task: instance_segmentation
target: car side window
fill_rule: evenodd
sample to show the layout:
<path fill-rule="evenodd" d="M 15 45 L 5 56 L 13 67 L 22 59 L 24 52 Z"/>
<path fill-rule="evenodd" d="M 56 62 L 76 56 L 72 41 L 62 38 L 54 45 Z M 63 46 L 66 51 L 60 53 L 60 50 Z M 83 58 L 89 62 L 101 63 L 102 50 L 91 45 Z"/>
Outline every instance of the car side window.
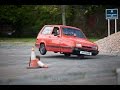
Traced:
<path fill-rule="evenodd" d="M 47 28 L 46 26 L 42 32 L 42 34 L 47 35 L 51 34 L 51 33 L 53 29 L 53 27 L 47 26 Z"/>
<path fill-rule="evenodd" d="M 54 27 L 53 31 L 52 32 L 53 35 L 54 33 L 54 37 L 55 36 L 59 35 L 59 28 L 58 27 Z"/>

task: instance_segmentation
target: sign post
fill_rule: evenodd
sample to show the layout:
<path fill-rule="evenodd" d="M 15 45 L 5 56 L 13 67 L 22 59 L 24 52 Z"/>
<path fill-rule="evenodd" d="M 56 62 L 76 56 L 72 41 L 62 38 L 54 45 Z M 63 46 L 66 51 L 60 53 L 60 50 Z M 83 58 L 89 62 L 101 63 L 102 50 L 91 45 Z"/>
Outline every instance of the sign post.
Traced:
<path fill-rule="evenodd" d="M 108 19 L 108 37 L 110 34 L 110 19 Z"/>
<path fill-rule="evenodd" d="M 106 9 L 106 18 L 108 21 L 108 37 L 110 34 L 110 20 L 113 20 L 114 18 L 115 22 L 115 34 L 117 31 L 117 25 L 118 13 L 118 9 Z"/>
<path fill-rule="evenodd" d="M 115 18 L 115 34 L 117 31 L 117 20 Z"/>

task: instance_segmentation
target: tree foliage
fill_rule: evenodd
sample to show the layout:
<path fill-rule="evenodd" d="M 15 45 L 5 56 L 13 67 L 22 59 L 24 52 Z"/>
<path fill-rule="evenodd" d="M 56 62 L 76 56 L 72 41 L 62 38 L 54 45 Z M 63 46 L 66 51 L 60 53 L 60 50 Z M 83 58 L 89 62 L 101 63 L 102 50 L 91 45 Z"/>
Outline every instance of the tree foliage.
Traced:
<path fill-rule="evenodd" d="M 43 26 L 43 25 L 48 24 L 62 24 L 62 14 L 61 5 L 1 5 L 0 8 L 0 24 L 12 24 L 15 29 L 17 33 L 16 33 L 19 37 L 20 33 L 19 35 L 20 32 L 22 36 L 22 33 L 27 32 L 31 32 L 31 33 L 36 35 Z M 98 5 L 66 5 L 65 12 L 66 21 L 66 25 L 77 26 L 75 27 L 80 27 L 85 30 L 87 30 L 86 22 L 88 17 L 92 14 L 99 10 L 102 10 L 106 8 L 106 6 Z"/>

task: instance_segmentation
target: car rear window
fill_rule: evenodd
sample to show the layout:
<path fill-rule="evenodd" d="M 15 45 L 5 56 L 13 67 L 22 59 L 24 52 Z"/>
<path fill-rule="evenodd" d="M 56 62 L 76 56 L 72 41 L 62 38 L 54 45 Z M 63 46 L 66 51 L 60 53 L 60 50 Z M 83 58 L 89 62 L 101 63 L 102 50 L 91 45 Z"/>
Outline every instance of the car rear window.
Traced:
<path fill-rule="evenodd" d="M 80 30 L 75 29 L 71 28 L 62 28 L 63 32 L 64 35 L 73 36 L 75 35 L 76 37 L 81 38 L 86 38 L 82 31 Z"/>

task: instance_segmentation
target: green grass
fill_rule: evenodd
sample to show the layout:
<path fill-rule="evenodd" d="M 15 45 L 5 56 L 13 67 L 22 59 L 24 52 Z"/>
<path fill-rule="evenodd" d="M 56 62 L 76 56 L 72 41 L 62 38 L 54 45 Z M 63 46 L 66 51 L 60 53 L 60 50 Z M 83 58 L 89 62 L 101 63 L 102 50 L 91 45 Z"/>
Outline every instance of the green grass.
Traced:
<path fill-rule="evenodd" d="M 36 38 L 0 38 L 0 42 L 18 42 L 31 43 L 35 42 Z"/>
<path fill-rule="evenodd" d="M 30 43 L 34 43 L 36 40 L 36 38 L 0 38 L 0 42 L 17 42 Z M 89 40 L 94 42 L 98 40 L 98 38 L 89 38 Z"/>
<path fill-rule="evenodd" d="M 90 41 L 94 42 L 98 40 L 100 39 L 96 38 L 91 38 L 88 40 L 92 40 Z"/>

